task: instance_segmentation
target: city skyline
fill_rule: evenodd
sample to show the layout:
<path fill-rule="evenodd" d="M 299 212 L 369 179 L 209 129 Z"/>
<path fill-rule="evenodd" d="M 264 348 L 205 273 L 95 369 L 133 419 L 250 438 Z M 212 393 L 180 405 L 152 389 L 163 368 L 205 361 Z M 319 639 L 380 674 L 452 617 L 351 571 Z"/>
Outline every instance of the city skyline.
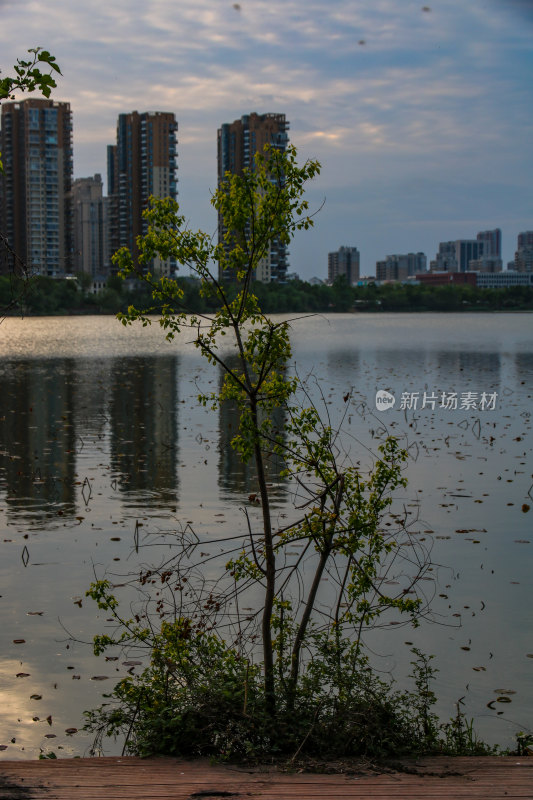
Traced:
<path fill-rule="evenodd" d="M 53 52 L 63 70 L 53 99 L 71 102 L 74 119 L 74 178 L 105 172 L 105 148 L 114 138 L 117 114 L 154 108 L 175 113 L 179 126 L 179 196 L 182 212 L 193 227 L 216 233 L 216 215 L 208 202 L 216 184 L 216 130 L 224 120 L 238 119 L 243 113 L 284 113 L 291 122 L 291 142 L 297 146 L 301 158 L 317 157 L 323 165 L 321 176 L 309 187 L 308 198 L 314 210 L 326 199 L 313 231 L 300 234 L 290 247 L 290 269 L 307 279 L 322 272 L 329 252 L 344 244 L 357 246 L 361 254 L 361 274 L 373 272 L 375 263 L 389 253 L 424 252 L 432 258 L 440 241 L 471 237 L 477 231 L 499 227 L 503 231 L 502 254 L 504 265 L 513 258 L 518 232 L 532 229 L 533 201 L 531 189 L 533 112 L 531 94 L 533 12 L 530 4 L 511 0 L 448 0 L 429 4 L 398 0 L 321 2 L 248 0 L 237 5 L 216 0 L 180 0 L 171 4 L 162 0 L 117 0 L 112 4 L 97 0 L 83 6 L 59 0 L 1 3 L 4 37 L 1 67 L 5 75 L 30 46 L 41 45 Z"/>
<path fill-rule="evenodd" d="M 112 256 L 121 246 L 127 246 L 137 259 L 136 239 L 148 229 L 142 211 L 148 207 L 150 195 L 175 198 L 177 193 L 176 136 L 178 124 L 173 113 L 159 111 L 122 113 L 117 117 L 116 144 L 107 145 L 107 172 L 108 194 L 104 195 L 101 174 L 72 180 L 72 115 L 69 103 L 34 97 L 2 104 L 0 142 L 6 169 L 0 177 L 0 227 L 16 246 L 16 251 L 33 273 L 57 277 L 78 272 L 87 272 L 99 286 L 113 273 Z M 217 131 L 217 173 L 219 187 L 227 172 L 239 174 L 245 169 L 254 169 L 254 157 L 266 144 L 286 150 L 290 123 L 283 114 L 269 113 L 261 115 L 252 112 L 231 123 L 223 123 Z M 504 268 L 501 256 L 502 230 L 498 228 L 477 232 L 476 238 L 440 241 L 435 258 L 429 262 L 429 271 L 439 273 L 498 273 Z M 389 254 L 375 263 L 376 281 L 402 281 L 427 271 L 427 255 L 419 253 Z M 326 283 L 343 274 L 351 285 L 372 274 L 360 275 L 360 254 L 357 247 L 344 245 L 328 253 Z M 260 261 L 254 278 L 261 282 L 282 282 L 300 274 L 288 271 L 286 247 L 274 239 L 267 255 Z M 518 233 L 514 260 L 507 263 L 506 269 L 529 273 L 533 268 L 533 234 L 531 230 Z M 174 275 L 178 265 L 171 259 L 162 262 L 159 258 L 144 267 L 157 274 Z M 219 219 L 218 240 L 223 241 L 224 230 Z"/>

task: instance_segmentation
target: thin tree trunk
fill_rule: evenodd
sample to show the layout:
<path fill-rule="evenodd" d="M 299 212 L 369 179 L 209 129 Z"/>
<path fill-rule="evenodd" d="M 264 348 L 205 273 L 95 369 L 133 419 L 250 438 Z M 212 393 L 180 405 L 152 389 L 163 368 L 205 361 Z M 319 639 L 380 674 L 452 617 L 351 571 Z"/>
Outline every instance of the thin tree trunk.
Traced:
<path fill-rule="evenodd" d="M 293 707 L 295 699 L 298 678 L 301 649 L 310 618 L 315 604 L 317 594 L 322 576 L 331 551 L 330 547 L 327 548 L 321 552 L 320 558 L 307 599 L 302 618 L 295 637 L 291 657 L 291 671 L 288 686 L 288 701 L 289 709 Z"/>
<path fill-rule="evenodd" d="M 295 700 L 300 662 L 301 650 L 310 619 L 314 608 L 319 587 L 325 568 L 332 551 L 335 533 L 336 522 L 334 521 L 328 534 L 324 529 L 323 538 L 323 546 L 320 553 L 320 557 L 309 592 L 301 620 L 295 638 L 291 658 L 291 671 L 289 680 L 288 697 L 289 708 L 293 706 Z M 344 491 L 344 479 L 342 475 L 338 475 L 334 483 L 330 485 L 329 492 L 338 481 L 334 502 L 334 509 L 336 517 L 338 517 Z"/>
<path fill-rule="evenodd" d="M 270 506 L 265 473 L 263 455 L 259 441 L 255 441 L 254 452 L 262 508 L 265 560 L 265 578 L 266 584 L 262 622 L 262 639 L 264 670 L 264 681 L 266 708 L 268 714 L 273 718 L 276 711 L 276 702 L 274 672 L 274 663 L 272 639 L 272 615 L 275 596 L 276 582 L 276 563 L 273 542 Z M 250 399 L 254 430 L 258 431 L 258 422 L 257 405 L 254 398 Z"/>

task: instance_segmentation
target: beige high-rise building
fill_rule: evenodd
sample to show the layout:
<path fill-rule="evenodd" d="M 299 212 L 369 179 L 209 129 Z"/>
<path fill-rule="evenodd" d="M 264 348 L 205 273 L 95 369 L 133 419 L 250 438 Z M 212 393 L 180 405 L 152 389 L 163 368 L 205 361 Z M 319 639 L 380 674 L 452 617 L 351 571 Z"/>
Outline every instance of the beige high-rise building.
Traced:
<path fill-rule="evenodd" d="M 109 269 L 106 256 L 106 219 L 102 179 L 100 174 L 95 174 L 94 177 L 76 179 L 73 184 L 72 193 L 72 199 L 74 222 L 74 248 L 73 269 L 75 273 L 82 272 L 89 275 L 93 278 L 104 277 Z"/>

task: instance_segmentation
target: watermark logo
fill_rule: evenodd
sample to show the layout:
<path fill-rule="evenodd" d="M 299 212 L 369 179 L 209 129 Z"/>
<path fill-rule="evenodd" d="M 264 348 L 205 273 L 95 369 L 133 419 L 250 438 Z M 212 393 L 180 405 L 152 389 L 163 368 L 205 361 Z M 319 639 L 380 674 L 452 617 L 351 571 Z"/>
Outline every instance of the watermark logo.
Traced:
<path fill-rule="evenodd" d="M 463 411 L 495 411 L 497 407 L 498 393 L 485 391 L 463 391 L 465 392 L 435 390 L 429 391 L 420 391 L 400 392 L 398 407 L 400 411 L 429 409 L 433 410 L 440 409 L 448 411 L 458 410 Z M 375 400 L 376 409 L 381 412 L 393 409 L 396 403 L 396 397 L 391 393 L 385 390 L 377 390 Z"/>
<path fill-rule="evenodd" d="M 403 410 L 429 409 L 434 410 L 438 408 L 446 410 L 489 411 L 495 411 L 498 396 L 498 392 L 472 391 L 459 392 L 433 391 L 425 391 L 421 392 L 402 392 L 398 409 Z"/>
<path fill-rule="evenodd" d="M 378 390 L 376 394 L 375 402 L 377 410 L 382 411 L 386 411 L 393 408 L 395 404 L 396 400 L 394 395 L 385 390 Z"/>

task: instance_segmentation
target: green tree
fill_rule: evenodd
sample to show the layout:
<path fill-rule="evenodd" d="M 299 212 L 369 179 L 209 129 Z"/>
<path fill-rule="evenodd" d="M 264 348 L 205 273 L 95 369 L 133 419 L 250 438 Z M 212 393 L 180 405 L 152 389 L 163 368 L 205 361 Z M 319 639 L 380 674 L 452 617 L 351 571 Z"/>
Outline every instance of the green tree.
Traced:
<path fill-rule="evenodd" d="M 195 592 L 192 607 L 186 599 L 192 578 L 186 564 L 192 545 L 185 535 L 177 556 L 160 571 L 149 570 L 140 580 L 145 586 L 155 575 L 170 593 L 169 606 L 158 600 L 159 627 L 147 609 L 125 620 L 106 580 L 95 581 L 88 594 L 120 624 L 118 635 L 95 637 L 95 653 L 115 644 L 148 646 L 152 662 L 139 681 L 125 679 L 114 689 L 119 711 L 102 709 L 89 715 L 90 728 L 111 733 L 128 728 L 139 752 L 184 752 L 194 738 L 197 753 L 237 753 L 294 749 L 316 729 L 349 752 L 367 747 L 363 718 L 396 731 L 388 741 L 409 741 L 411 728 L 393 713 L 394 703 L 378 680 L 368 676 L 361 635 L 383 615 L 405 614 L 415 622 L 422 605 L 415 588 L 426 567 L 422 558 L 415 574 L 396 591 L 385 585 L 385 575 L 402 556 L 405 541 L 418 548 L 402 524 L 384 527 L 394 492 L 406 485 L 402 469 L 408 455 L 393 437 L 384 441 L 367 476 L 339 449 L 339 432 L 309 400 L 309 390 L 298 377 L 290 375 L 290 323 L 265 316 L 252 289 L 252 277 L 274 238 L 288 243 L 295 233 L 314 224 L 303 195 L 305 184 L 320 171 L 317 161 L 297 165 L 295 148 L 283 152 L 273 147 L 256 156 L 254 169 L 227 175 L 211 201 L 224 223 L 224 241 L 215 245 L 206 233 L 188 230 L 175 202 L 155 199 L 145 214 L 149 232 L 138 240 L 138 264 L 125 247 L 114 258 L 124 277 L 135 275 L 151 287 L 152 305 L 141 310 L 131 306 L 119 316 L 125 326 L 137 321 L 150 326 L 154 309 L 169 341 L 186 325 L 194 330 L 196 348 L 223 376 L 221 390 L 199 396 L 200 403 L 214 408 L 229 402 L 237 409 L 239 427 L 231 443 L 242 461 L 254 464 L 256 490 L 251 497 L 258 519 L 248 509 L 249 536 L 227 562 L 216 593 L 204 587 Z M 156 255 L 188 266 L 198 276 L 201 297 L 217 302 L 215 314 L 186 313 L 184 288 L 176 280 L 144 273 Z M 287 525 L 280 527 L 272 502 L 268 476 L 270 459 L 275 455 L 284 462 L 283 474 L 295 489 L 295 508 Z M 237 629 L 232 643 L 229 607 L 252 589 L 262 591 L 258 610 L 244 621 L 237 612 Z M 318 606 L 324 579 L 329 576 L 337 589 L 326 614 Z M 225 637 L 216 630 L 221 613 L 230 627 Z M 310 571 L 303 577 L 301 569 L 303 554 L 309 559 Z M 258 665 L 253 656 L 258 642 L 262 654 Z M 224 281 L 224 275 L 236 276 L 237 283 Z M 406 709 L 410 704 L 397 698 L 397 705 Z M 290 553 L 301 546 L 302 558 Z"/>
<path fill-rule="evenodd" d="M 332 305 L 334 311 L 343 312 L 349 311 L 353 306 L 353 301 L 354 293 L 352 287 L 349 285 L 345 276 L 342 275 L 335 278 L 332 288 Z"/>

